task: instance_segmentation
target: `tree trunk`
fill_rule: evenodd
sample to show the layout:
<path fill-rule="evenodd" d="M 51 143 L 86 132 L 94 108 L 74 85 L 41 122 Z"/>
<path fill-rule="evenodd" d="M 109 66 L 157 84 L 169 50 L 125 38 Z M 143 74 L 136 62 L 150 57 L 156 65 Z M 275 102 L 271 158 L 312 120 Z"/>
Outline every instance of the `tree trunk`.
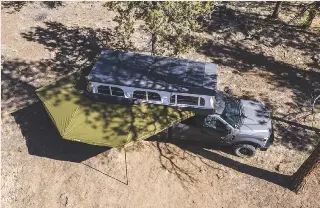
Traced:
<path fill-rule="evenodd" d="M 151 48 L 152 46 L 151 54 L 154 55 L 156 54 L 156 49 L 157 35 L 156 34 L 152 34 L 151 41 L 151 45 L 152 43 Z"/>
<path fill-rule="evenodd" d="M 311 154 L 300 167 L 291 177 L 291 181 L 290 188 L 291 190 L 297 192 L 295 193 L 300 193 L 303 189 L 305 184 L 305 180 L 307 176 L 311 174 L 317 167 L 320 163 L 320 142 L 316 147 Z"/>
<path fill-rule="evenodd" d="M 279 14 L 280 6 L 281 8 L 282 1 L 278 1 L 277 3 L 276 1 L 276 5 L 275 8 L 271 17 L 275 19 L 277 19 Z"/>
<path fill-rule="evenodd" d="M 303 24 L 302 26 L 305 28 L 309 28 L 311 26 L 312 22 L 316 15 L 320 5 L 320 2 L 316 2 L 316 3 L 313 4 L 315 5 L 312 5 L 308 13 L 307 19 L 306 20 Z"/>
<path fill-rule="evenodd" d="M 153 31 L 151 35 L 151 45 L 152 43 L 151 48 L 152 46 L 151 50 L 151 54 L 154 55 L 156 54 L 156 48 L 157 36 L 154 31 Z M 156 1 L 152 1 L 152 7 L 151 7 L 154 11 L 157 8 L 158 2 Z M 153 18 L 153 25 L 155 25 L 155 21 L 154 23 L 155 20 Z"/>

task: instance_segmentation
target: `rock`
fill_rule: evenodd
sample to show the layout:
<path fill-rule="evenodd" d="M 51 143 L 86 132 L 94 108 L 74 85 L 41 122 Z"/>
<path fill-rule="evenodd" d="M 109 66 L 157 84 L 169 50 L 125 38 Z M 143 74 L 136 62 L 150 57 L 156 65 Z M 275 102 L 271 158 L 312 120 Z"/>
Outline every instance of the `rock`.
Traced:
<path fill-rule="evenodd" d="M 68 196 L 64 193 L 60 195 L 59 199 L 61 207 L 66 207 L 68 203 Z"/>
<path fill-rule="evenodd" d="M 48 16 L 47 13 L 38 13 L 40 14 L 36 14 L 34 18 L 35 21 L 44 21 L 47 17 Z"/>
<path fill-rule="evenodd" d="M 223 173 L 220 172 L 216 174 L 217 178 L 220 179 L 224 178 L 224 177 Z"/>
<path fill-rule="evenodd" d="M 246 37 L 243 33 L 239 32 L 234 33 L 236 34 L 232 34 L 233 39 L 236 40 L 244 40 Z"/>
<path fill-rule="evenodd" d="M 306 145 L 305 149 L 310 152 L 314 149 L 314 145 L 313 147 L 311 144 L 307 144 L 309 145 Z"/>
<path fill-rule="evenodd" d="M 278 45 L 282 42 L 280 38 L 278 37 L 261 37 L 260 40 L 263 44 L 269 47 L 273 47 Z"/>
<path fill-rule="evenodd" d="M 312 58 L 319 66 L 320 64 L 320 54 L 315 54 Z"/>

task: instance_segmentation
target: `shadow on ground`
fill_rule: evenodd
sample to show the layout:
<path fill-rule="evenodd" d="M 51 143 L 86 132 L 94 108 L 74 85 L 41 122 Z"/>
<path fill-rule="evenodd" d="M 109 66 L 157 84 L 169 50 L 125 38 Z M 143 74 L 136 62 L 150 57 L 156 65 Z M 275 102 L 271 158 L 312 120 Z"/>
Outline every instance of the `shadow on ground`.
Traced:
<path fill-rule="evenodd" d="M 307 71 L 263 54 L 254 52 L 239 42 L 229 41 L 229 37 L 234 33 L 239 32 L 244 34 L 245 38 L 256 40 L 257 45 L 261 44 L 273 47 L 279 44 L 305 51 L 308 55 L 318 51 L 319 35 L 290 26 L 282 28 L 283 22 L 269 21 L 255 15 L 238 12 L 225 7 L 221 7 L 214 18 L 213 25 L 211 25 L 208 32 L 215 31 L 221 29 L 226 40 L 224 44 L 209 42 L 202 47 L 199 51 L 212 58 L 214 62 L 237 69 L 244 74 L 256 67 L 271 73 L 270 82 L 279 87 L 286 86 L 294 90 L 295 95 L 294 101 L 300 103 L 309 98 L 313 90 L 319 87 L 320 76 L 314 65 L 309 65 L 311 70 Z M 20 35 L 28 41 L 40 44 L 54 54 L 51 59 L 45 59 L 35 62 L 26 62 L 22 60 L 9 60 L 4 57 L 2 75 L 9 83 L 9 87 L 2 83 L 3 89 L 9 89 L 2 92 L 2 99 L 7 100 L 8 107 L 18 104 L 10 99 L 19 97 L 18 102 L 23 102 L 30 97 L 35 98 L 34 88 L 47 84 L 48 76 L 53 74 L 56 79 L 89 66 L 102 48 L 115 49 L 121 49 L 118 44 L 112 44 L 113 34 L 109 29 L 94 30 L 86 27 L 70 27 L 57 22 L 44 22 L 44 26 L 38 26 Z M 108 148 L 89 145 L 63 140 L 52 123 L 41 103 L 37 102 L 12 114 L 26 139 L 29 154 L 61 160 L 80 162 L 108 150 Z M 265 170 L 238 162 L 211 151 L 206 150 L 206 146 L 189 145 L 172 142 L 176 145 L 188 151 L 243 173 L 280 185 L 284 186 L 287 176 Z M 22 5 L 14 3 L 15 10 L 20 10 Z M 281 144 L 286 145 L 292 141 L 290 136 L 289 141 L 283 140 Z M 164 151 L 160 151 L 160 158 L 164 155 Z M 172 159 L 171 164 L 176 169 L 175 163 Z M 304 134 L 300 139 L 309 135 Z M 165 160 L 171 160 L 170 156 Z M 312 138 L 312 142 L 317 140 Z M 15 89 L 11 90 L 14 85 Z M 268 37 L 276 37 L 271 39 Z"/>
<path fill-rule="evenodd" d="M 225 44 L 209 42 L 201 47 L 199 51 L 212 58 L 213 62 L 236 69 L 243 74 L 250 71 L 257 66 L 262 71 L 272 72 L 268 78 L 270 83 L 278 87 L 287 87 L 294 90 L 294 99 L 295 103 L 292 103 L 292 109 L 300 108 L 303 102 L 310 97 L 314 90 L 319 87 L 320 74 L 316 71 L 312 70 L 307 71 L 297 67 L 274 59 L 274 57 L 255 52 L 241 43 L 241 41 L 236 42 L 228 39 L 227 37 L 232 34 L 238 32 L 245 34 L 249 38 L 256 41 L 257 45 L 270 43 L 265 38 L 272 36 L 273 33 L 277 33 L 277 38 L 270 44 L 281 44 L 303 50 L 307 53 L 313 52 L 316 48 L 319 37 L 311 32 L 303 31 L 292 26 L 281 28 L 282 24 L 276 21 L 271 21 L 263 19 L 258 15 L 250 14 L 233 10 L 225 6 L 218 6 L 215 10 L 213 21 L 208 30 L 208 32 L 220 30 L 226 40 Z M 48 79 L 53 80 L 57 79 L 84 68 L 90 68 L 95 58 L 103 48 L 114 49 L 129 50 L 119 43 L 113 32 L 110 28 L 93 30 L 92 28 L 74 26 L 72 27 L 64 25 L 58 22 L 44 22 L 44 26 L 37 26 L 29 31 L 21 33 L 21 36 L 28 41 L 38 43 L 42 45 L 54 55 L 49 59 L 45 59 L 35 62 L 26 62 L 23 60 L 9 60 L 4 58 L 2 77 L 4 76 L 2 96 L 6 109 L 13 108 L 20 108 L 32 103 L 30 100 L 37 100 L 34 91 L 35 88 L 48 83 Z M 280 119 L 300 123 L 284 115 L 277 115 Z M 289 141 L 281 141 L 281 144 L 288 146 Z M 316 141 L 312 135 L 312 146 Z M 306 145 L 299 150 L 304 150 L 308 142 L 304 142 Z M 284 130 L 289 129 L 282 125 Z M 268 28 L 272 28 L 272 30 L 268 32 Z M 280 38 L 282 42 L 276 41 Z"/>
<path fill-rule="evenodd" d="M 102 49 L 109 49 L 128 50 L 128 48 L 124 49 L 123 46 L 114 35 L 114 32 L 110 29 L 94 29 L 86 27 L 77 27 L 79 26 L 69 27 L 57 22 L 44 22 L 45 27 L 38 26 L 33 28 L 28 32 L 21 33 L 21 36 L 28 41 L 38 43 L 42 45 L 49 51 L 52 56 L 46 59 L 42 59 L 38 61 L 26 61 L 22 59 L 9 59 L 3 54 L 2 70 L 1 74 L 4 79 L 1 84 L 3 88 L 2 95 L 4 103 L 5 109 L 12 112 L 22 107 L 32 103 L 36 100 L 35 96 L 34 89 L 69 75 L 77 71 L 91 69 L 95 60 L 100 53 Z M 26 103 L 26 100 L 31 101 Z M 9 90 L 10 88 L 15 90 Z"/>
<path fill-rule="evenodd" d="M 239 162 L 212 151 L 209 151 L 204 147 L 185 146 L 185 144 L 180 144 L 178 143 L 177 145 L 193 153 L 200 155 L 205 158 L 216 162 L 217 163 L 229 168 L 233 169 L 237 171 L 269 182 L 282 186 L 286 188 L 290 176 L 285 175 L 267 170 L 256 167 Z"/>
<path fill-rule="evenodd" d="M 1 4 L 1 8 L 6 10 L 7 13 L 13 13 L 18 12 L 25 6 L 29 4 L 33 4 L 35 2 L 29 1 L 2 1 Z M 50 9 L 54 9 L 65 6 L 64 5 L 64 2 L 60 1 L 42 1 L 41 3 L 42 7 L 44 7 Z"/>
<path fill-rule="evenodd" d="M 207 30 L 208 33 L 214 32 L 223 35 L 226 41 L 229 38 L 234 35 L 241 35 L 246 40 L 252 40 L 259 44 L 274 47 L 278 45 L 282 45 L 288 47 L 294 47 L 292 48 L 303 50 L 305 54 L 312 54 L 319 51 L 318 43 L 320 38 L 316 32 L 310 30 L 306 30 L 297 25 L 289 25 L 279 19 L 270 19 L 268 15 L 263 15 L 257 12 L 245 12 L 235 9 L 239 6 L 254 7 L 264 7 L 264 10 L 269 10 L 271 16 L 275 3 L 267 2 L 261 5 L 261 2 L 223 2 L 215 6 L 212 15 L 211 24 L 208 25 Z M 289 9 L 289 6 L 299 8 L 294 2 L 290 2 L 291 5 L 282 6 L 281 12 L 285 14 L 288 12 L 285 8 Z M 302 7 L 308 4 L 301 2 Z M 297 13 L 291 11 L 291 16 Z"/>
<path fill-rule="evenodd" d="M 43 106 L 40 102 L 35 103 L 26 107 L 11 114 L 15 119 L 16 123 L 20 126 L 21 131 L 26 140 L 26 142 L 29 154 L 42 157 L 46 157 L 51 159 L 68 161 L 75 162 L 81 162 L 97 155 L 110 149 L 110 148 L 85 144 L 83 143 L 69 141 L 62 139 L 62 138 L 49 117 Z"/>
<path fill-rule="evenodd" d="M 303 68 L 297 64 L 293 65 L 280 60 L 276 57 L 270 55 L 266 55 L 261 46 L 266 46 L 270 49 L 279 46 L 291 48 L 303 51 L 303 55 L 312 56 L 320 52 L 319 44 L 320 40 L 319 34 L 308 30 L 304 30 L 294 25 L 288 25 L 278 20 L 272 20 L 255 13 L 240 12 L 228 6 L 234 4 L 230 2 L 215 6 L 212 18 L 212 22 L 207 29 L 208 34 L 214 32 L 220 36 L 214 38 L 202 46 L 199 51 L 212 58 L 213 61 L 222 65 L 234 68 L 240 73 L 246 73 L 258 69 L 262 71 L 271 72 L 272 75 L 268 77 L 270 83 L 279 87 L 287 87 L 294 90 L 295 95 L 294 100 L 298 103 L 302 103 L 311 98 L 313 94 L 320 91 L 320 76 L 319 65 L 311 60 L 305 60 L 307 68 Z M 297 58 L 289 55 L 284 54 L 285 59 Z M 262 6 L 257 2 L 248 3 L 258 6 Z M 243 3 L 233 3 L 236 4 L 247 4 L 248 2 Z M 263 5 L 270 5 L 268 2 Z M 266 74 L 261 74 L 261 76 L 266 76 Z M 283 55 L 279 53 L 278 56 Z"/>
<path fill-rule="evenodd" d="M 269 98 L 263 95 L 262 101 L 269 105 L 277 114 L 273 116 L 275 129 L 277 133 L 275 145 L 280 144 L 290 149 L 296 149 L 302 151 L 308 151 L 319 142 L 319 127 L 311 125 L 316 122 L 311 120 L 317 116 L 313 115 L 311 104 L 313 100 L 320 92 L 320 67 L 312 57 L 320 52 L 319 41 L 320 43 L 320 36 L 310 30 L 303 30 L 299 26 L 289 25 L 279 20 L 273 20 L 262 14 L 251 12 L 244 12 L 237 9 L 237 6 L 261 7 L 262 6 L 272 14 L 272 9 L 275 3 L 247 2 L 229 2 L 217 4 L 214 9 L 211 24 L 206 28 L 209 34 L 216 34 L 213 38 L 199 48 L 198 52 L 202 53 L 211 58 L 213 62 L 217 63 L 221 66 L 234 69 L 233 73 L 242 75 L 244 77 L 248 74 L 253 73 L 266 79 L 266 82 L 276 88 L 287 90 L 293 94 L 292 101 L 283 104 L 270 102 Z M 304 57 L 291 56 L 291 52 L 298 50 Z M 255 99 L 255 96 L 249 92 L 242 97 L 244 98 Z M 285 6 L 291 10 L 298 5 L 293 4 L 289 7 Z M 280 110 L 278 104 L 282 105 Z M 292 59 L 302 59 L 299 61 Z"/>
<path fill-rule="evenodd" d="M 159 152 L 159 160 L 163 168 L 167 170 L 171 173 L 176 175 L 178 179 L 184 182 L 194 183 L 198 180 L 193 177 L 192 173 L 188 172 L 185 167 L 181 167 L 177 162 L 179 160 L 187 160 L 186 154 L 189 157 L 198 157 L 202 163 L 211 168 L 220 169 L 211 165 L 206 161 L 202 159 L 204 158 L 213 161 L 219 164 L 245 174 L 270 182 L 281 186 L 287 188 L 290 176 L 267 170 L 257 167 L 242 163 L 238 161 L 231 159 L 216 152 L 217 151 L 221 151 L 232 155 L 230 148 L 226 147 L 222 147 L 216 144 L 201 143 L 193 141 L 189 141 L 178 139 L 171 139 L 164 143 L 163 139 L 159 139 L 153 138 L 152 141 L 156 141 L 156 146 Z M 173 146 L 169 144 L 171 144 L 182 149 L 183 154 L 177 152 Z M 188 162 L 194 165 L 190 160 Z M 209 151 L 214 150 L 216 151 Z"/>

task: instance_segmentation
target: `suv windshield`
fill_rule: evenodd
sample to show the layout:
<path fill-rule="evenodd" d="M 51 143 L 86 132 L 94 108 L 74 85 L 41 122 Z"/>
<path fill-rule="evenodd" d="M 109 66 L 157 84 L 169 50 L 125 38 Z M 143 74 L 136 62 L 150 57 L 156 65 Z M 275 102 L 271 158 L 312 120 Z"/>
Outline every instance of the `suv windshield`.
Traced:
<path fill-rule="evenodd" d="M 221 115 L 222 120 L 223 119 L 235 128 L 239 128 L 242 124 L 242 108 L 243 108 L 240 100 L 227 95 L 224 96 L 225 107 Z"/>

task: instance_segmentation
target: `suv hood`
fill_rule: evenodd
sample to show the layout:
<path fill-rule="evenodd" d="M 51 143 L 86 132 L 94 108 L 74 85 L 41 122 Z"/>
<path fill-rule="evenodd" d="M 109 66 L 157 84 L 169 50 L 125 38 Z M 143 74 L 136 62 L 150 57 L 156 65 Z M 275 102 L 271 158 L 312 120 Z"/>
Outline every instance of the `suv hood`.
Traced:
<path fill-rule="evenodd" d="M 270 115 L 270 111 L 267 110 L 266 106 L 262 103 L 249 100 L 241 100 L 241 101 L 243 108 L 244 113 L 243 111 L 244 116 L 242 120 L 243 124 L 240 128 L 240 132 L 246 133 L 244 132 L 262 134 L 268 137 L 271 132 L 272 126 L 272 124 Z M 267 133 L 266 135 L 264 134 Z"/>

